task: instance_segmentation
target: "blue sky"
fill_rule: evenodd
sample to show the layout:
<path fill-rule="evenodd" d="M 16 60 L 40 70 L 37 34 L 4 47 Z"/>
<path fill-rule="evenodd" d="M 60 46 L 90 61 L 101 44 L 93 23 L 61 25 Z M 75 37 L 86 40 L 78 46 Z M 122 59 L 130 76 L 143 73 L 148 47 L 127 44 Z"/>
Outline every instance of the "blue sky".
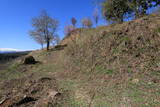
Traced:
<path fill-rule="evenodd" d="M 59 28 L 58 33 L 61 37 L 61 39 L 64 35 L 63 32 L 64 26 L 70 24 L 70 20 L 73 16 L 76 17 L 80 24 L 80 20 L 84 17 L 92 17 L 93 11 L 95 7 L 93 0 L 0 0 L 0 48 L 13 48 L 23 50 L 39 49 L 41 47 L 29 37 L 28 32 L 32 29 L 31 24 L 31 19 L 39 15 L 41 10 L 46 9 L 50 16 L 51 16 L 59 20 L 60 24 Z"/>

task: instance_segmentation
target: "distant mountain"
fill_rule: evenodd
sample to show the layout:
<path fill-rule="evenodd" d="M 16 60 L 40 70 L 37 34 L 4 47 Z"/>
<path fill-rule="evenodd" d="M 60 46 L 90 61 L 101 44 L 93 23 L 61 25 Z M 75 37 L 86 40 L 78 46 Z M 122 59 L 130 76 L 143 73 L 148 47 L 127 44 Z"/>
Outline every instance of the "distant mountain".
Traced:
<path fill-rule="evenodd" d="M 12 53 L 23 52 L 21 50 L 9 48 L 0 48 L 0 53 Z"/>

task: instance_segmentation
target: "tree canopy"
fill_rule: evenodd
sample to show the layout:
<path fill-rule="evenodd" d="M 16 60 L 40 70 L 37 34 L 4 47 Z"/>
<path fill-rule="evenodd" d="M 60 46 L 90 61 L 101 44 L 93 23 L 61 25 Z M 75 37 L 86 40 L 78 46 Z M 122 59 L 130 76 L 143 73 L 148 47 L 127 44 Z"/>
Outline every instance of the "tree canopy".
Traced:
<path fill-rule="evenodd" d="M 104 16 L 106 20 L 116 22 L 123 22 L 125 18 L 125 16 L 132 14 L 132 17 L 138 18 L 143 16 L 146 15 L 147 15 L 147 10 L 158 5 L 160 5 L 160 0 L 104 0 L 102 3 L 102 10 L 103 16 Z"/>
<path fill-rule="evenodd" d="M 49 50 L 50 44 L 51 41 L 53 40 L 55 39 L 53 39 L 56 33 L 58 26 L 58 21 L 55 19 L 49 16 L 45 10 L 41 12 L 40 16 L 36 17 L 32 19 L 32 24 L 33 30 L 30 31 L 30 34 L 34 39 L 35 40 L 38 42 L 36 38 L 40 38 L 44 40 L 44 43 L 47 43 L 47 50 Z"/>

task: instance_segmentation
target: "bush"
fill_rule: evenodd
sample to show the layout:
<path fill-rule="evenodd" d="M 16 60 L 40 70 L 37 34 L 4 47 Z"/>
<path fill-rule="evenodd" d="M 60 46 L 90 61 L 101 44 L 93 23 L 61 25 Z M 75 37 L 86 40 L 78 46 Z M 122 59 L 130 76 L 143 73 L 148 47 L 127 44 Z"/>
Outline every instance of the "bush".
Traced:
<path fill-rule="evenodd" d="M 88 18 L 84 18 L 83 20 L 82 18 L 82 25 L 85 29 L 85 26 L 87 28 L 91 28 L 93 25 L 92 21 L 90 21 L 92 20 Z"/>
<path fill-rule="evenodd" d="M 64 31 L 64 32 L 66 36 L 71 34 L 71 32 L 75 30 L 75 27 L 71 25 L 67 25 L 69 26 L 65 26 Z"/>

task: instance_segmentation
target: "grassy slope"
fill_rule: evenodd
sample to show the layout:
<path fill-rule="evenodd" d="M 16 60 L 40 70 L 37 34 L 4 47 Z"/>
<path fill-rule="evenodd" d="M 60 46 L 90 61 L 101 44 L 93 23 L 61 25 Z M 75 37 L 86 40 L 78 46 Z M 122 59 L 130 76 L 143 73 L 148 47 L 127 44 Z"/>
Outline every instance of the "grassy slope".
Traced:
<path fill-rule="evenodd" d="M 68 92 L 70 97 L 66 97 L 64 104 L 69 107 L 131 107 L 160 107 L 160 16 L 156 15 L 152 15 L 137 20 L 116 25 L 112 25 L 107 27 L 101 27 L 94 29 L 82 29 L 69 37 L 62 42 L 62 44 L 68 43 L 68 47 L 63 50 L 46 52 L 44 51 L 40 51 L 32 52 L 31 55 L 35 56 L 37 60 L 41 61 L 42 64 L 33 65 L 29 66 L 25 66 L 14 64 L 8 71 L 3 74 L 4 75 L 2 80 L 23 77 L 29 75 L 33 73 L 37 74 L 36 78 L 40 76 L 49 75 L 55 77 L 59 85 L 59 89 L 63 92 Z M 18 72 L 23 69 L 28 72 Z"/>

